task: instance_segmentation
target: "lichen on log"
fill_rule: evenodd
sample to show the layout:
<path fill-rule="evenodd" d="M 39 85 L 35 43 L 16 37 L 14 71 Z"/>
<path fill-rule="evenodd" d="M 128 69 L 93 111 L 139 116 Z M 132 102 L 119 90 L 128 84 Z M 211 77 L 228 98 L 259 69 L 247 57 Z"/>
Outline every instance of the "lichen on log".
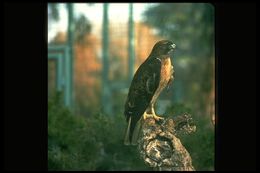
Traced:
<path fill-rule="evenodd" d="M 155 170 L 164 171 L 195 171 L 195 170 L 192 164 L 192 160 L 190 155 L 183 145 L 178 137 L 181 134 L 188 134 L 193 132 L 196 130 L 196 126 L 193 124 L 191 116 L 187 115 L 182 115 L 175 118 L 166 118 L 160 121 L 156 121 L 152 118 L 148 118 L 144 120 L 139 141 L 138 144 L 138 148 L 142 158 L 143 158 L 144 162 Z"/>

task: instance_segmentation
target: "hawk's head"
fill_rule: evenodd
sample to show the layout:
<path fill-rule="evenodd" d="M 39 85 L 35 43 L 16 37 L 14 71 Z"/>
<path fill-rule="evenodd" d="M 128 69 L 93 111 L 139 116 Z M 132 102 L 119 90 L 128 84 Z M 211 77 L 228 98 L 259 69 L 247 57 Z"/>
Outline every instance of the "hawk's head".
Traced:
<path fill-rule="evenodd" d="M 153 54 L 151 55 L 160 56 L 169 56 L 171 52 L 175 49 L 176 45 L 171 41 L 167 40 L 162 40 L 158 42 L 154 45 L 154 46 L 151 53 Z"/>

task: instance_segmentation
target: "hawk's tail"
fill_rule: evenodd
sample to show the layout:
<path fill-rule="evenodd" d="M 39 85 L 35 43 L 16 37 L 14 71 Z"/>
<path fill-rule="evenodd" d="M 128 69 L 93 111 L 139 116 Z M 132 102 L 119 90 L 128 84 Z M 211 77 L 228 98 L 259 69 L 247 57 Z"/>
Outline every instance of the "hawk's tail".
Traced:
<path fill-rule="evenodd" d="M 124 144 L 127 145 L 137 145 L 137 141 L 139 137 L 141 129 L 141 118 L 140 120 L 136 122 L 137 121 L 132 120 L 132 117 L 129 117 L 128 124 L 125 135 Z"/>

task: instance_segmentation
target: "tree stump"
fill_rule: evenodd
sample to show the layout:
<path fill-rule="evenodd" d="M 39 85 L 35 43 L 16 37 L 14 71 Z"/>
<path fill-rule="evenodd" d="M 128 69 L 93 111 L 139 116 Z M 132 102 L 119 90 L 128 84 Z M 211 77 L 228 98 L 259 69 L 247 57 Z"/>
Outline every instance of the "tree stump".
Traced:
<path fill-rule="evenodd" d="M 192 121 L 191 116 L 187 115 L 183 115 L 177 117 L 173 119 L 169 118 L 164 119 L 157 123 L 153 118 L 148 118 L 144 121 L 139 141 L 138 146 L 139 151 L 145 163 L 147 164 L 155 170 L 164 171 L 196 171 L 192 165 L 192 160 L 189 153 L 182 144 L 180 140 L 175 136 L 179 136 L 181 133 L 188 134 L 194 132 L 196 128 Z"/>

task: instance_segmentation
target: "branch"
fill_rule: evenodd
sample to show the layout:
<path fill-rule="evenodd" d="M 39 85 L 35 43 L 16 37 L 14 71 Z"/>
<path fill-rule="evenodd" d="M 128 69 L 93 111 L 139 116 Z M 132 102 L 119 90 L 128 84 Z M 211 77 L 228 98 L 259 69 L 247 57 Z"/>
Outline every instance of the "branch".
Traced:
<path fill-rule="evenodd" d="M 157 122 L 152 118 L 149 118 L 144 121 L 139 142 L 139 149 L 141 156 L 144 160 L 146 164 L 147 164 L 155 170 L 164 171 L 196 171 L 192 165 L 192 160 L 190 155 L 177 137 L 181 134 L 188 134 L 193 132 L 196 130 L 196 126 L 194 125 L 190 116 L 186 115 L 182 115 L 177 117 L 173 119 L 169 118 L 164 119 L 161 123 Z"/>

